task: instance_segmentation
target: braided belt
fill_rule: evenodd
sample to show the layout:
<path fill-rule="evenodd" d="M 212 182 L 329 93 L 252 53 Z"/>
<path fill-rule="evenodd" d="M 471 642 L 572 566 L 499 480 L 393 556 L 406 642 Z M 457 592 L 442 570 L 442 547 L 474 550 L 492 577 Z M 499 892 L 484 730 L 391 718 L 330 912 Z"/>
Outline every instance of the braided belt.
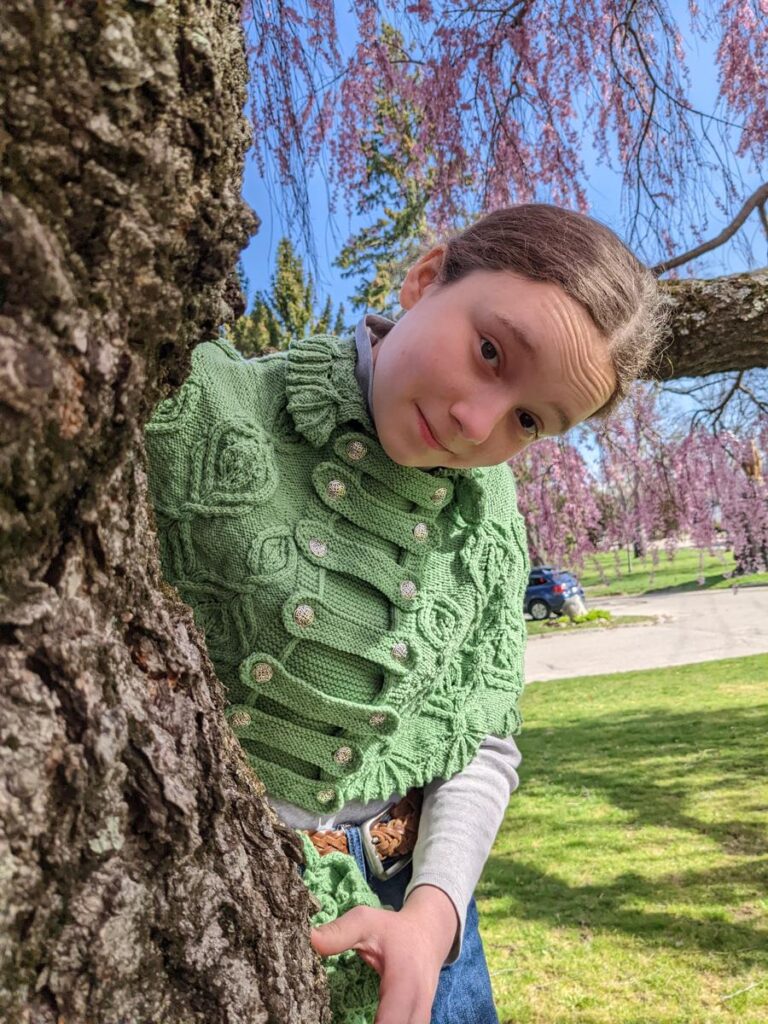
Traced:
<path fill-rule="evenodd" d="M 398 803 L 389 808 L 390 820 L 385 822 L 377 820 L 387 814 L 387 808 L 372 819 L 375 824 L 365 823 L 364 827 L 369 825 L 370 841 L 380 859 L 402 856 L 411 853 L 416 843 L 423 791 L 419 788 L 410 790 Z M 344 829 L 313 830 L 304 830 L 315 847 L 321 855 L 336 851 L 349 854 L 347 835 Z"/>

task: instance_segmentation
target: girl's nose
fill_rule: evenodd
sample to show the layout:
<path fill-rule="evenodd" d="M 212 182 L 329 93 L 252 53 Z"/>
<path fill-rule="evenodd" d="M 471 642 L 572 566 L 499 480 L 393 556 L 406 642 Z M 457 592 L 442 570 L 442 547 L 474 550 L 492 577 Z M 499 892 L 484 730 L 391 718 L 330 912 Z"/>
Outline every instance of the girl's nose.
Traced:
<path fill-rule="evenodd" d="M 465 442 L 474 445 L 483 444 L 489 439 L 498 425 L 509 415 L 510 408 L 508 395 L 503 398 L 486 394 L 478 394 L 470 399 L 455 403 L 451 408 L 451 414 L 457 422 L 461 436 Z"/>

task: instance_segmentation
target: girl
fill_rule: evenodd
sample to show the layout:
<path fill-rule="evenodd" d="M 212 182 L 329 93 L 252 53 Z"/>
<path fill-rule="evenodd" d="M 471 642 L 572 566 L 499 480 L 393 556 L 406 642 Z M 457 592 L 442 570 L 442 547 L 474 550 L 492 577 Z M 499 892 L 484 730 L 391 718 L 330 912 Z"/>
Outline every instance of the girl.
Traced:
<path fill-rule="evenodd" d="M 491 1024 L 497 1022 L 472 894 L 517 781 L 519 713 L 525 632 L 522 609 L 528 570 L 524 526 L 516 508 L 510 459 L 539 437 L 552 437 L 613 407 L 646 364 L 660 336 L 661 306 L 654 279 L 610 230 L 587 216 L 536 203 L 495 211 L 419 258 L 407 274 L 399 296 L 405 312 L 396 322 L 367 315 L 351 340 L 324 336 L 294 341 L 287 351 L 248 362 L 221 339 L 195 348 L 191 376 L 174 397 L 160 404 L 147 430 L 150 474 L 165 573 L 193 609 L 228 697 L 228 719 L 280 817 L 299 831 L 305 850 L 304 880 L 320 901 L 311 943 L 326 960 L 335 1020 L 353 1024 Z"/>

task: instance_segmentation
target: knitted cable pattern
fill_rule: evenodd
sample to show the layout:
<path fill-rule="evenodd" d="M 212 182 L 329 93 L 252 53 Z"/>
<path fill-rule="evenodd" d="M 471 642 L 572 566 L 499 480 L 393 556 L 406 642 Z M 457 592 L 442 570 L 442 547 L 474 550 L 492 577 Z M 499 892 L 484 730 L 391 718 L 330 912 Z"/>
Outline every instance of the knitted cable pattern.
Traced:
<path fill-rule="evenodd" d="M 272 795 L 317 812 L 330 813 L 348 801 L 380 798 L 463 770 L 487 734 L 506 736 L 518 730 L 525 629 L 521 610 L 528 568 L 524 526 L 516 507 L 513 477 L 507 465 L 477 470 L 423 470 L 394 464 L 380 446 L 354 374 L 355 352 L 352 340 L 318 336 L 292 344 L 287 352 L 248 362 L 221 339 L 196 347 L 190 378 L 173 397 L 159 405 L 147 429 L 150 488 L 156 512 L 164 572 L 193 610 L 228 696 L 228 718 L 253 767 Z"/>

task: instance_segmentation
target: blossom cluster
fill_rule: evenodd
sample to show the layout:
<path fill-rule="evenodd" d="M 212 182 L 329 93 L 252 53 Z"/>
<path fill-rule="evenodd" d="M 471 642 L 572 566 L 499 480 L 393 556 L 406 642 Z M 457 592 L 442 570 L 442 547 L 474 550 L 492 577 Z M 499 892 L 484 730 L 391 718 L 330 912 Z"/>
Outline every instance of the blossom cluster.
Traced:
<path fill-rule="evenodd" d="M 684 538 L 700 548 L 726 548 L 733 551 L 740 572 L 768 570 L 768 416 L 758 420 L 747 437 L 727 430 L 716 434 L 700 426 L 681 434 L 667 430 L 653 387 L 638 384 L 624 407 L 603 423 L 583 429 L 578 441 L 547 439 L 530 446 L 511 463 L 518 482 L 519 506 L 526 520 L 532 559 L 580 568 L 590 553 L 628 547 L 641 555 L 650 547 L 653 557 L 658 560 L 660 547 L 671 554 Z"/>
<path fill-rule="evenodd" d="M 724 198 L 740 195 L 736 172 L 722 153 L 734 152 L 760 167 L 768 145 L 768 108 L 765 102 L 765 69 L 768 62 L 768 0 L 690 0 L 687 18 L 683 5 L 602 0 L 516 0 L 503 4 L 461 0 L 399 4 L 392 0 L 361 0 L 348 9 L 329 0 L 295 0 L 294 4 L 247 0 L 242 8 L 248 35 L 255 151 L 261 167 L 276 167 L 284 194 L 306 215 L 307 182 L 313 170 L 322 168 L 331 184 L 330 207 L 341 192 L 351 213 L 367 183 L 370 169 L 363 140 L 375 124 L 384 150 L 397 152 L 403 132 L 397 109 L 413 110 L 420 129 L 414 145 L 399 148 L 413 182 L 429 196 L 429 226 L 440 233 L 455 228 L 466 213 L 536 199 L 585 210 L 587 175 L 584 155 L 591 146 L 600 160 L 621 170 L 629 240 L 643 255 L 643 245 L 673 244 L 669 226 L 675 220 L 681 237 L 705 234 L 708 202 L 697 202 L 694 225 L 682 199 L 708 196 L 717 178 Z M 719 92 L 713 111 L 697 110 L 685 50 L 706 42 L 714 32 Z M 392 26 L 401 42 L 396 48 L 387 44 L 385 26 Z M 382 115 L 381 96 L 394 100 L 391 116 Z"/>

